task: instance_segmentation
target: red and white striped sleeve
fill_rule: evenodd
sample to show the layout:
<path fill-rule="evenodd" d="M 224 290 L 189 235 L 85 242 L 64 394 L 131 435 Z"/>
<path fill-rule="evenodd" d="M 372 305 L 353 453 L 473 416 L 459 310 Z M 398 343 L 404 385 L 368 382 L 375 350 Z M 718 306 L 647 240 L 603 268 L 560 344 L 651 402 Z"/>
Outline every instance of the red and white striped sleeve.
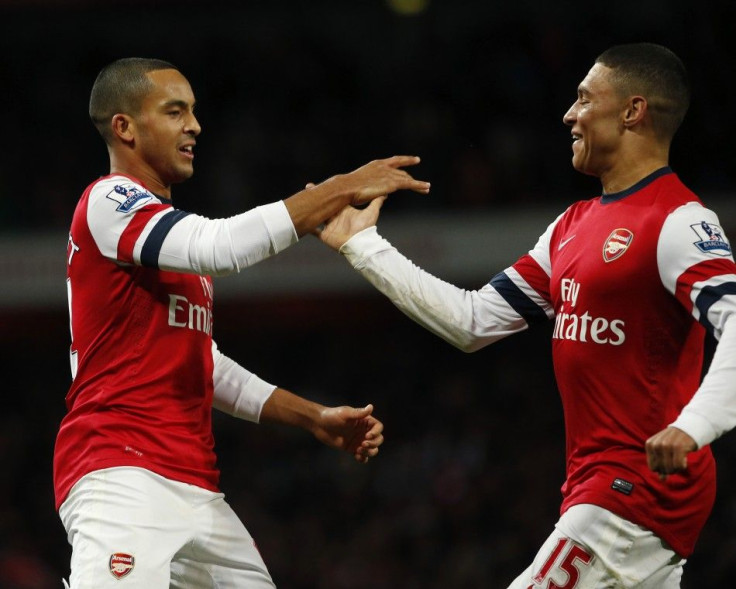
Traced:
<path fill-rule="evenodd" d="M 663 225 L 658 243 L 657 258 L 662 283 L 682 304 L 719 342 L 707 374 L 692 399 L 672 425 L 686 432 L 702 447 L 736 426 L 736 268 L 730 244 L 722 229 L 716 214 L 697 203 L 690 203 L 672 211 Z"/>
<path fill-rule="evenodd" d="M 89 195 L 87 217 L 91 233 L 102 254 L 109 259 L 125 264 L 133 264 L 173 271 L 210 275 L 223 275 L 236 272 L 284 249 L 299 240 L 283 201 L 265 205 L 226 219 L 210 219 L 175 209 L 170 202 L 158 197 L 127 177 L 111 175 L 94 185 Z"/>

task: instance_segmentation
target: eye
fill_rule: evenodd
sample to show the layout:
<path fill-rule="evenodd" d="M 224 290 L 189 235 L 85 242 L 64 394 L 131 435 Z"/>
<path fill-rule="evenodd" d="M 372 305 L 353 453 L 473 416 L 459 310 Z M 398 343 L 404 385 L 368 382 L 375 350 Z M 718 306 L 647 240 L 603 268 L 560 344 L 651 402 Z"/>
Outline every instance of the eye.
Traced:
<path fill-rule="evenodd" d="M 174 118 L 178 118 L 181 114 L 181 110 L 179 109 L 172 109 L 166 112 L 166 114 L 170 117 Z"/>

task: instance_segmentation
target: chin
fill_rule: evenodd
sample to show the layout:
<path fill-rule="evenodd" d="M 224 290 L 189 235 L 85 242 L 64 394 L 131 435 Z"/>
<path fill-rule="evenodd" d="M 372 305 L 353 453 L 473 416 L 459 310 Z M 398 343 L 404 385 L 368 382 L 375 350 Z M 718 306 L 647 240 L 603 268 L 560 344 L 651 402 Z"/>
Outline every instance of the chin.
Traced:
<path fill-rule="evenodd" d="M 575 170 L 580 173 L 585 175 L 594 176 L 598 176 L 597 171 L 590 166 L 583 162 L 582 162 L 574 157 L 572 159 L 572 165 Z"/>
<path fill-rule="evenodd" d="M 172 179 L 171 184 L 176 184 L 181 183 L 187 180 L 193 176 L 194 172 L 193 168 L 188 168 L 190 169 L 178 170 L 172 175 Z"/>

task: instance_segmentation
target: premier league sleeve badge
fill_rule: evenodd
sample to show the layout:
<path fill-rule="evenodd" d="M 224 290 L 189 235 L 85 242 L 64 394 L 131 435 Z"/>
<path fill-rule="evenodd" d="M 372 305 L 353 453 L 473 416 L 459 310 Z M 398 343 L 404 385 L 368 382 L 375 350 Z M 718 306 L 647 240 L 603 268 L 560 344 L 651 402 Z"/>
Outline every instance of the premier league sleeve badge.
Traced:
<path fill-rule="evenodd" d="M 721 228 L 714 224 L 704 221 L 699 222 L 701 223 L 689 225 L 698 237 L 698 241 L 694 242 L 694 245 L 703 252 L 708 254 L 712 254 L 725 257 L 730 255 L 732 250 L 730 245 L 724 236 Z"/>

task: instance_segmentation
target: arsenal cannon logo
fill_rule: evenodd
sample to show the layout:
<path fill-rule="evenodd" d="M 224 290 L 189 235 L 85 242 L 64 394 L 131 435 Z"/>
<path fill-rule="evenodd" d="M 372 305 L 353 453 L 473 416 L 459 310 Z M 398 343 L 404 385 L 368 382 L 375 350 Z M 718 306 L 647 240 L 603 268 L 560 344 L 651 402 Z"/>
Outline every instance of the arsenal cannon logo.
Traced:
<path fill-rule="evenodd" d="M 118 579 L 121 579 L 129 574 L 133 570 L 135 562 L 135 558 L 131 555 L 123 553 L 115 553 L 110 556 L 109 563 L 109 568 L 112 575 Z"/>
<path fill-rule="evenodd" d="M 603 250 L 603 257 L 605 262 L 610 262 L 622 256 L 629 247 L 633 239 L 633 234 L 629 229 L 623 228 L 618 228 L 611 233 L 604 243 Z"/>

